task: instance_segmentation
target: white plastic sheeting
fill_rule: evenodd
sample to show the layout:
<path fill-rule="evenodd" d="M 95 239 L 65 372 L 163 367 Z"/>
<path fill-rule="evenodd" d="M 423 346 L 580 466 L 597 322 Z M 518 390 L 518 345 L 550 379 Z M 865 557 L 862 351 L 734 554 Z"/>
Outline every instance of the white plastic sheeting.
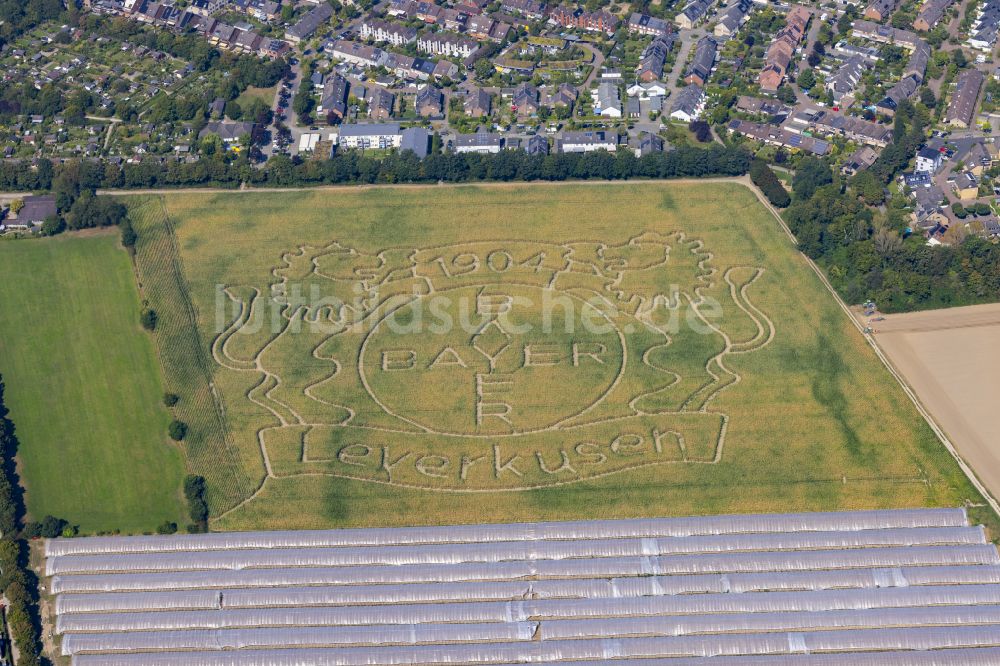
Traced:
<path fill-rule="evenodd" d="M 344 666 L 447 663 L 500 664 L 507 662 L 551 662 L 575 659 L 611 660 L 630 657 L 706 657 L 880 650 L 928 650 L 969 647 L 996 647 L 1000 641 L 1000 624 L 983 626 L 909 629 L 887 629 L 761 634 L 739 634 L 658 638 L 637 638 L 458 645 L 345 648 L 330 652 L 327 663 Z M 177 661 L 159 661 L 153 654 L 103 655 L 92 657 L 77 654 L 73 661 L 76 666 L 156 666 L 160 664 L 185 664 L 189 666 L 204 664 L 239 664 L 246 666 L 257 662 L 247 660 L 254 652 L 239 652 L 239 661 L 211 661 L 212 657 L 226 659 L 228 655 L 197 653 L 167 655 Z M 266 661 L 266 664 L 303 664 L 311 662 L 300 660 L 289 662 Z"/>
<path fill-rule="evenodd" d="M 537 629 L 537 623 L 522 622 L 516 623 L 442 624 L 347 627 L 300 627 L 281 629 L 253 629 L 207 630 L 94 634 L 70 634 L 63 639 L 62 650 L 64 655 L 88 652 L 147 651 L 194 649 L 237 649 L 271 647 L 327 647 L 343 645 L 412 645 L 430 643 L 494 642 L 529 641 Z"/>
<path fill-rule="evenodd" d="M 612 618 L 643 616 L 719 613 L 745 613 L 961 605 L 1000 605 L 1000 585 L 964 585 L 873 589 L 855 589 L 812 592 L 779 592 L 744 594 L 712 594 L 600 599 L 532 600 L 508 602 L 482 602 L 303 608 L 236 609 L 209 611 L 166 611 L 127 613 L 82 613 L 60 615 L 57 620 L 57 632 L 96 632 L 296 626 L 341 626 L 446 622 L 504 622 L 566 618 Z"/>
<path fill-rule="evenodd" d="M 548 542 L 544 544 L 519 544 L 500 549 L 497 544 L 392 548 L 388 549 L 328 549 L 220 551 L 134 555 L 61 556 L 47 560 L 47 574 L 209 570 L 235 570 L 279 567 L 390 566 L 479 563 L 499 563 L 512 560 L 544 562 L 591 558 L 608 561 L 596 563 L 613 566 L 613 560 L 625 559 L 634 569 L 635 555 L 644 556 L 638 562 L 640 568 L 650 567 L 649 571 L 627 572 L 649 574 L 792 570 L 796 569 L 876 567 L 924 564 L 918 557 L 944 551 L 951 564 L 1000 564 L 996 549 L 989 545 L 884 547 L 847 550 L 776 551 L 755 553 L 725 552 L 688 555 L 657 555 L 656 539 L 637 542 L 605 541 L 583 545 L 578 542 Z"/>
<path fill-rule="evenodd" d="M 967 525 L 965 509 L 878 510 L 874 511 L 712 516 L 699 517 L 448 526 L 434 527 L 257 532 L 133 537 L 97 537 L 85 539 L 53 539 L 46 543 L 46 557 L 72 554 L 129 553 L 172 551 L 361 546 L 449 543 L 482 543 L 503 541 L 685 536 L 814 531 L 843 531 L 919 527 L 954 527 Z"/>
<path fill-rule="evenodd" d="M 139 574 L 104 574 L 58 575 L 50 579 L 54 594 L 205 589 L 264 588 L 295 586 L 340 586 L 345 597 L 357 592 L 361 601 L 369 589 L 381 590 L 390 595 L 399 594 L 392 584 L 401 583 L 412 591 L 403 594 L 417 595 L 419 590 L 445 588 L 459 594 L 468 587 L 484 594 L 497 595 L 493 586 L 514 590 L 516 596 L 524 596 L 528 582 L 511 582 L 507 580 L 555 573 L 532 569 L 529 563 L 504 563 L 452 567 L 380 568 L 371 575 L 372 570 L 317 568 L 179 572 Z M 945 566 L 933 566 L 754 573 L 706 574 L 612 578 L 612 596 L 634 596 L 658 593 L 667 594 L 840 588 L 972 583 L 1000 583 L 1000 566 Z M 534 581 L 536 585 L 561 586 L 576 579 Z M 571 562 L 578 576 L 597 575 L 581 569 L 586 560 Z M 605 585 L 588 586 L 588 596 L 599 593 Z M 378 587 L 351 584 L 356 582 L 379 583 Z M 102 610 L 98 607 L 76 610 Z M 129 605 L 115 608 L 135 609 Z M 412 580 L 433 582 L 422 584 Z"/>
<path fill-rule="evenodd" d="M 944 606 L 946 607 L 885 608 L 854 610 L 707 614 L 703 615 L 608 618 L 589 620 L 552 620 L 541 623 L 541 640 L 639 636 L 672 636 L 734 632 L 798 631 L 862 627 L 876 628 L 988 624 L 1000 624 L 1000 606 Z"/>
<path fill-rule="evenodd" d="M 210 609 L 417 603 L 428 602 L 572 598 L 592 599 L 700 593 L 900 587 L 927 585 L 1000 583 L 1000 567 L 975 567 L 934 567 L 911 569 L 779 573 L 773 574 L 735 574 L 727 576 L 656 576 L 604 579 L 565 579 L 530 581 L 348 586 L 236 588 L 213 590 L 188 590 L 165 592 L 134 592 L 58 595 L 56 603 L 56 614 L 164 610 L 206 610 Z"/>
<path fill-rule="evenodd" d="M 1000 648 L 966 649 L 958 648 L 924 652 L 910 651 L 884 651 L 860 653 L 773 655 L 761 656 L 713 657 L 709 663 L 700 658 L 659 658 L 621 659 L 610 662 L 617 666 L 995 666 L 1000 663 Z M 79 655 L 73 658 L 73 666 L 329 666 L 342 666 L 345 662 L 332 650 L 259 650 L 245 653 L 218 653 L 190 652 L 183 655 L 161 654 L 141 655 L 148 660 L 137 659 L 135 655 Z M 603 666 L 609 662 L 604 659 L 597 661 L 562 661 L 559 666 Z M 524 660 L 507 664 L 524 664 Z"/>
<path fill-rule="evenodd" d="M 63 555 L 48 559 L 50 574 L 74 572 L 234 569 L 275 566 L 329 566 L 396 565 L 533 560 L 558 560 L 574 558 L 653 556 L 657 555 L 814 550 L 884 546 L 916 546 L 974 544 L 986 543 L 982 527 L 947 527 L 943 528 L 909 528 L 844 532 L 814 532 L 629 539 L 604 539 L 531 542 L 523 541 L 437 545 L 323 548 L 265 548 L 224 551 L 198 551 L 140 554 Z"/>
<path fill-rule="evenodd" d="M 450 528 L 225 534 L 57 540 L 48 543 L 48 563 L 62 648 L 76 666 L 324 666 L 457 663 L 493 665 L 534 663 L 691 666 L 769 665 L 924 666 L 1000 664 L 1000 557 L 979 527 L 969 528 L 962 510 L 918 510 L 825 514 L 472 526 Z"/>

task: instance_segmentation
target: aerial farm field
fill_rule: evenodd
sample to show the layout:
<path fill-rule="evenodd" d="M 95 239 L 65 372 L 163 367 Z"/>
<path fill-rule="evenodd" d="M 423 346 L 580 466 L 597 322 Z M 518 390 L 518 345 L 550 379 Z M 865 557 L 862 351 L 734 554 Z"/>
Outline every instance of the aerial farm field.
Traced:
<path fill-rule="evenodd" d="M 19 439 L 19 469 L 31 518 L 40 519 L 48 513 L 66 519 L 86 532 L 120 530 L 128 532 L 150 531 L 166 520 L 181 521 L 182 452 L 167 438 L 166 429 L 170 418 L 162 403 L 163 387 L 153 342 L 139 325 L 140 302 L 129 258 L 113 232 L 84 237 L 76 236 L 0 243 L 0 343 L 0 368 L 6 388 L 5 399 Z"/>
<path fill-rule="evenodd" d="M 618 184 L 377 188 L 254 193 L 185 193 L 126 197 L 140 238 L 137 259 L 143 292 L 164 322 L 155 333 L 168 384 L 182 396 L 178 414 L 191 426 L 186 446 L 190 468 L 208 477 L 214 529 L 289 528 L 950 505 L 982 502 L 920 415 L 766 209 L 739 183 Z"/>

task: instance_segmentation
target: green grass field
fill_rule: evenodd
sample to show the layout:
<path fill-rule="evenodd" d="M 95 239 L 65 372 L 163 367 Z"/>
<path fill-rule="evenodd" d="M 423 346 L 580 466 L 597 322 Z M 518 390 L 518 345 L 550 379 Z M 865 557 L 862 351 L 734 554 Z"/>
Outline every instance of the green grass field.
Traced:
<path fill-rule="evenodd" d="M 19 464 L 31 516 L 57 515 L 79 525 L 84 532 L 120 530 L 131 532 L 152 530 L 165 520 L 179 521 L 183 510 L 180 489 L 184 457 L 165 435 L 170 417 L 161 402 L 163 387 L 153 342 L 138 324 L 139 298 L 128 255 L 118 245 L 117 234 L 0 243 L 0 313 L 0 369 L 6 385 L 6 401 L 20 441 Z"/>
<path fill-rule="evenodd" d="M 945 505 L 982 501 L 907 398 L 771 216 L 747 189 L 737 184 L 628 184 L 377 188 L 224 194 L 192 193 L 127 198 L 140 236 L 137 258 L 144 292 L 165 322 L 155 334 L 170 385 L 183 395 L 180 412 L 192 431 L 185 445 L 190 467 L 208 477 L 216 529 L 290 528 Z M 567 299 L 547 323 L 540 304 L 550 295 Z M 475 319 L 470 329 L 453 326 L 432 332 L 428 324 L 461 320 Z"/>

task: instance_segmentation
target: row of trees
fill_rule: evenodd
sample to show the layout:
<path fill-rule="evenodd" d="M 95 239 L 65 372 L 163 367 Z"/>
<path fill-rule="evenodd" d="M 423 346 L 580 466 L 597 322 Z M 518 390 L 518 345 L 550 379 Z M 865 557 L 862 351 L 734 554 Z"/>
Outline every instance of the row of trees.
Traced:
<path fill-rule="evenodd" d="M 4 384 L 0 377 L 0 477 L 0 586 L 9 604 L 6 617 L 10 635 L 19 652 L 18 666 L 36 666 L 41 663 L 40 625 L 37 601 L 37 579 L 28 564 L 28 548 L 25 539 L 31 534 L 38 534 L 58 527 L 60 533 L 65 526 L 65 522 L 48 516 L 42 523 L 28 524 L 22 532 L 21 523 L 24 515 L 23 492 L 19 484 L 14 461 L 17 449 L 17 440 L 14 425 L 9 418 L 4 401 Z"/>
<path fill-rule="evenodd" d="M 562 180 L 593 179 L 665 178 L 745 175 L 750 167 L 750 154 L 742 148 L 713 145 L 707 148 L 683 147 L 664 153 L 650 153 L 638 158 L 630 151 L 529 155 L 523 151 L 502 151 L 497 154 L 432 154 L 422 160 L 409 151 L 377 157 L 351 151 L 327 159 L 306 161 L 281 155 L 271 158 L 263 169 L 252 166 L 244 157 L 231 160 L 220 154 L 191 163 L 145 161 L 138 164 L 117 165 L 96 160 L 72 161 L 56 165 L 42 159 L 35 168 L 45 176 L 40 178 L 24 165 L 0 164 L 0 190 L 32 190 L 53 188 L 72 228 L 120 223 L 125 213 L 110 202 L 103 205 L 85 195 L 97 189 L 206 186 L 235 187 L 244 182 L 257 186 L 287 186 L 317 184 L 347 184 Z"/>
<path fill-rule="evenodd" d="M 784 207 L 788 206 L 791 200 L 788 193 L 771 168 L 762 160 L 758 159 L 754 159 L 750 167 L 749 174 L 752 181 L 762 192 L 772 205 L 780 207 Z"/>

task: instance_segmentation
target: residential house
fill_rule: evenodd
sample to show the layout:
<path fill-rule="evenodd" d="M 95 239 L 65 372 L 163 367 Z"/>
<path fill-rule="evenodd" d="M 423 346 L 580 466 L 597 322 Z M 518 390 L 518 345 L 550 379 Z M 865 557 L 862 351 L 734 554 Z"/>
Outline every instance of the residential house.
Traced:
<path fill-rule="evenodd" d="M 398 48 L 416 40 L 417 36 L 417 30 L 406 26 L 374 19 L 367 19 L 360 25 L 360 34 L 363 39 L 370 40 L 381 43 L 389 43 Z"/>
<path fill-rule="evenodd" d="M 342 124 L 337 137 L 337 145 L 349 149 L 378 149 L 399 148 L 402 143 L 402 134 L 399 123 L 367 123 L 363 124 Z"/>
<path fill-rule="evenodd" d="M 55 195 L 42 195 L 36 196 L 32 195 L 22 198 L 22 206 L 18 213 L 0 223 L 0 231 L 7 230 L 31 230 L 41 226 L 47 218 L 57 216 L 57 210 Z"/>
<path fill-rule="evenodd" d="M 507 13 L 524 16 L 530 19 L 539 20 L 545 17 L 546 7 L 545 3 L 534 0 L 502 0 L 501 5 L 501 10 Z"/>
<path fill-rule="evenodd" d="M 876 107 L 879 112 L 892 117 L 899 105 L 903 100 L 908 99 L 915 95 L 919 85 L 919 81 L 912 76 L 902 79 L 887 91 L 886 95 L 883 99 L 876 103 Z"/>
<path fill-rule="evenodd" d="M 519 117 L 527 117 L 537 114 L 539 109 L 539 92 L 537 88 L 528 82 L 523 82 L 514 89 L 511 96 L 511 103 L 516 112 Z"/>
<path fill-rule="evenodd" d="M 483 90 L 479 88 L 472 88 L 465 96 L 463 104 L 463 111 L 467 116 L 476 117 L 488 116 L 491 111 L 491 96 Z"/>
<path fill-rule="evenodd" d="M 281 4 L 272 0 L 253 0 L 247 4 L 245 11 L 251 16 L 263 22 L 274 21 L 280 17 L 281 8 Z M 225 3 L 217 1 L 220 6 Z"/>
<path fill-rule="evenodd" d="M 643 100 L 647 100 L 656 97 L 664 97 L 667 93 L 667 86 L 660 82 L 654 82 L 646 83 L 638 82 L 628 87 L 626 91 L 628 95 L 637 97 Z"/>
<path fill-rule="evenodd" d="M 632 13 L 628 22 L 628 29 L 630 32 L 657 37 L 665 37 L 672 33 L 672 28 L 670 23 L 666 20 L 639 13 Z"/>
<path fill-rule="evenodd" d="M 320 103 L 317 108 L 318 113 L 341 120 L 345 117 L 347 109 L 348 83 L 347 79 L 336 73 L 332 73 L 326 79 L 323 86 Z"/>
<path fill-rule="evenodd" d="M 394 112 L 395 96 L 386 90 L 381 88 L 375 88 L 370 94 L 367 101 L 369 107 L 368 112 L 368 116 L 375 120 L 386 120 L 392 117 Z"/>
<path fill-rule="evenodd" d="M 412 151 L 418 158 L 422 159 L 427 156 L 430 139 L 430 133 L 426 128 L 418 127 L 411 127 L 402 130 L 400 140 L 399 148 L 400 152 L 408 150 Z"/>
<path fill-rule="evenodd" d="M 424 52 L 447 57 L 454 57 L 467 58 L 478 49 L 478 44 L 473 40 L 459 35 L 444 33 L 429 33 L 417 39 L 417 48 Z"/>
<path fill-rule="evenodd" d="M 879 43 L 896 45 L 912 51 L 922 40 L 913 32 L 884 25 L 865 20 L 858 20 L 853 23 L 852 32 L 854 37 Z"/>
<path fill-rule="evenodd" d="M 747 113 L 754 114 L 763 114 L 772 117 L 781 116 L 782 119 L 790 113 L 791 108 L 786 106 L 779 102 L 771 99 L 747 96 L 740 96 L 737 100 L 735 105 L 737 110 Z"/>
<path fill-rule="evenodd" d="M 575 103 L 578 97 L 578 93 L 575 87 L 568 83 L 562 83 L 556 86 L 550 85 L 545 86 L 540 89 L 541 97 L 541 106 L 552 108 L 560 106 L 567 107 L 572 107 Z"/>
<path fill-rule="evenodd" d="M 863 16 L 867 19 L 881 23 L 887 20 L 894 10 L 896 6 L 896 0 L 872 0 L 865 9 Z"/>
<path fill-rule="evenodd" d="M 211 135 L 218 135 L 226 145 L 233 145 L 241 141 L 242 137 L 247 136 L 253 137 L 254 133 L 257 128 L 256 123 L 248 122 L 218 121 L 209 121 L 199 133 L 199 139 L 203 139 Z"/>
<path fill-rule="evenodd" d="M 322 25 L 328 22 L 333 15 L 333 8 L 329 4 L 324 2 L 312 9 L 305 15 L 294 25 L 286 30 L 285 36 L 291 41 L 298 43 L 311 37 L 318 29 Z"/>
<path fill-rule="evenodd" d="M 621 100 L 618 84 L 612 81 L 602 81 L 593 93 L 594 101 L 594 110 L 596 114 L 607 117 L 614 118 L 620 118 L 622 115 Z"/>
<path fill-rule="evenodd" d="M 765 64 L 758 78 L 759 83 L 762 89 L 771 93 L 776 92 L 784 80 L 788 68 L 791 63 L 796 49 L 803 38 L 810 18 L 810 13 L 802 6 L 796 5 L 788 13 L 786 17 L 786 26 L 779 31 L 770 45 L 765 55 Z"/>
<path fill-rule="evenodd" d="M 873 148 L 869 146 L 861 146 L 849 156 L 841 167 L 841 173 L 847 176 L 852 176 L 868 168 L 877 160 L 879 153 Z"/>
<path fill-rule="evenodd" d="M 556 141 L 558 151 L 562 153 L 584 153 L 599 150 L 616 151 L 618 143 L 616 134 L 599 130 L 589 130 L 587 131 L 569 131 L 563 132 L 561 137 Z"/>
<path fill-rule="evenodd" d="M 946 199 L 944 192 L 934 184 L 925 187 L 917 188 L 912 191 L 915 202 L 911 217 L 914 226 L 922 230 L 926 230 L 941 226 L 946 226 L 951 222 L 943 210 Z"/>
<path fill-rule="evenodd" d="M 955 88 L 945 114 L 945 122 L 953 126 L 964 128 L 968 128 L 972 123 L 978 97 L 985 78 L 984 74 L 976 69 L 969 69 L 962 72 L 957 78 Z"/>
<path fill-rule="evenodd" d="M 830 149 L 830 145 L 827 141 L 793 132 L 780 126 L 757 123 L 749 121 L 736 119 L 731 121 L 728 127 L 730 131 L 767 144 L 781 147 L 794 151 L 802 151 L 821 156 L 826 155 Z"/>
<path fill-rule="evenodd" d="M 928 31 L 935 27 L 954 0 L 927 0 L 921 8 L 919 13 L 913 23 L 914 29 L 920 31 Z"/>
<path fill-rule="evenodd" d="M 635 156 L 640 158 L 647 154 L 663 152 L 665 145 L 664 140 L 655 134 L 648 132 L 640 132 L 638 136 L 630 140 L 629 144 L 633 149 Z"/>
<path fill-rule="evenodd" d="M 503 137 L 499 134 L 482 131 L 477 131 L 476 133 L 470 134 L 457 134 L 453 143 L 453 148 L 456 153 L 468 153 L 495 154 L 500 152 L 504 145 Z"/>
<path fill-rule="evenodd" d="M 940 151 L 928 146 L 925 146 L 917 151 L 914 170 L 917 172 L 923 172 L 933 174 L 937 171 L 941 164 L 942 160 L 942 155 Z"/>
<path fill-rule="evenodd" d="M 549 154 L 550 148 L 547 138 L 539 134 L 528 137 L 525 147 L 526 152 L 530 155 L 545 155 Z"/>
<path fill-rule="evenodd" d="M 990 152 L 984 143 L 975 143 L 961 159 L 961 169 L 979 177 L 993 165 L 993 159 Z"/>
<path fill-rule="evenodd" d="M 978 198 L 979 182 L 978 178 L 973 174 L 969 172 L 963 172 L 957 175 L 953 182 L 953 189 L 956 195 L 963 201 L 972 200 Z"/>
<path fill-rule="evenodd" d="M 680 28 L 687 29 L 692 29 L 703 21 L 715 0 L 693 0 L 685 6 L 675 19 L 675 21 Z"/>
<path fill-rule="evenodd" d="M 695 84 L 691 84 L 680 90 L 673 99 L 670 113 L 670 117 L 685 122 L 689 122 L 698 118 L 704 109 L 705 103 L 705 94 L 703 89 L 699 86 Z"/>
<path fill-rule="evenodd" d="M 640 63 L 636 73 L 637 81 L 650 82 L 658 80 L 662 73 L 664 64 L 672 48 L 673 35 L 668 38 L 654 38 L 652 42 L 646 46 L 641 55 Z"/>
<path fill-rule="evenodd" d="M 416 112 L 422 117 L 437 117 L 442 114 L 443 96 L 441 92 L 432 86 L 428 85 L 416 94 L 415 103 Z"/>
<path fill-rule="evenodd" d="M 752 0 L 735 0 L 726 10 L 716 24 L 714 31 L 715 36 L 722 38 L 729 39 L 733 38 L 738 32 L 740 28 L 746 21 L 753 6 Z"/>
<path fill-rule="evenodd" d="M 820 112 L 812 119 L 810 127 L 813 132 L 828 136 L 841 136 L 857 143 L 884 148 L 892 141 L 892 131 L 890 127 L 851 116 Z"/>
<path fill-rule="evenodd" d="M 854 56 L 846 61 L 826 80 L 825 87 L 831 94 L 835 104 L 841 104 L 842 100 L 853 93 L 868 66 L 865 60 L 859 56 Z"/>
<path fill-rule="evenodd" d="M 549 14 L 549 21 L 566 28 L 578 28 L 586 31 L 603 32 L 609 35 L 613 34 L 617 28 L 619 21 L 617 17 L 603 10 L 589 12 L 580 7 L 574 8 L 561 5 L 554 8 Z"/>
<path fill-rule="evenodd" d="M 704 36 L 697 43 L 694 56 L 690 65 L 685 75 L 684 81 L 689 84 L 694 84 L 700 86 L 704 86 L 707 82 L 709 78 L 716 59 L 718 45 L 715 39 L 710 36 Z"/>

